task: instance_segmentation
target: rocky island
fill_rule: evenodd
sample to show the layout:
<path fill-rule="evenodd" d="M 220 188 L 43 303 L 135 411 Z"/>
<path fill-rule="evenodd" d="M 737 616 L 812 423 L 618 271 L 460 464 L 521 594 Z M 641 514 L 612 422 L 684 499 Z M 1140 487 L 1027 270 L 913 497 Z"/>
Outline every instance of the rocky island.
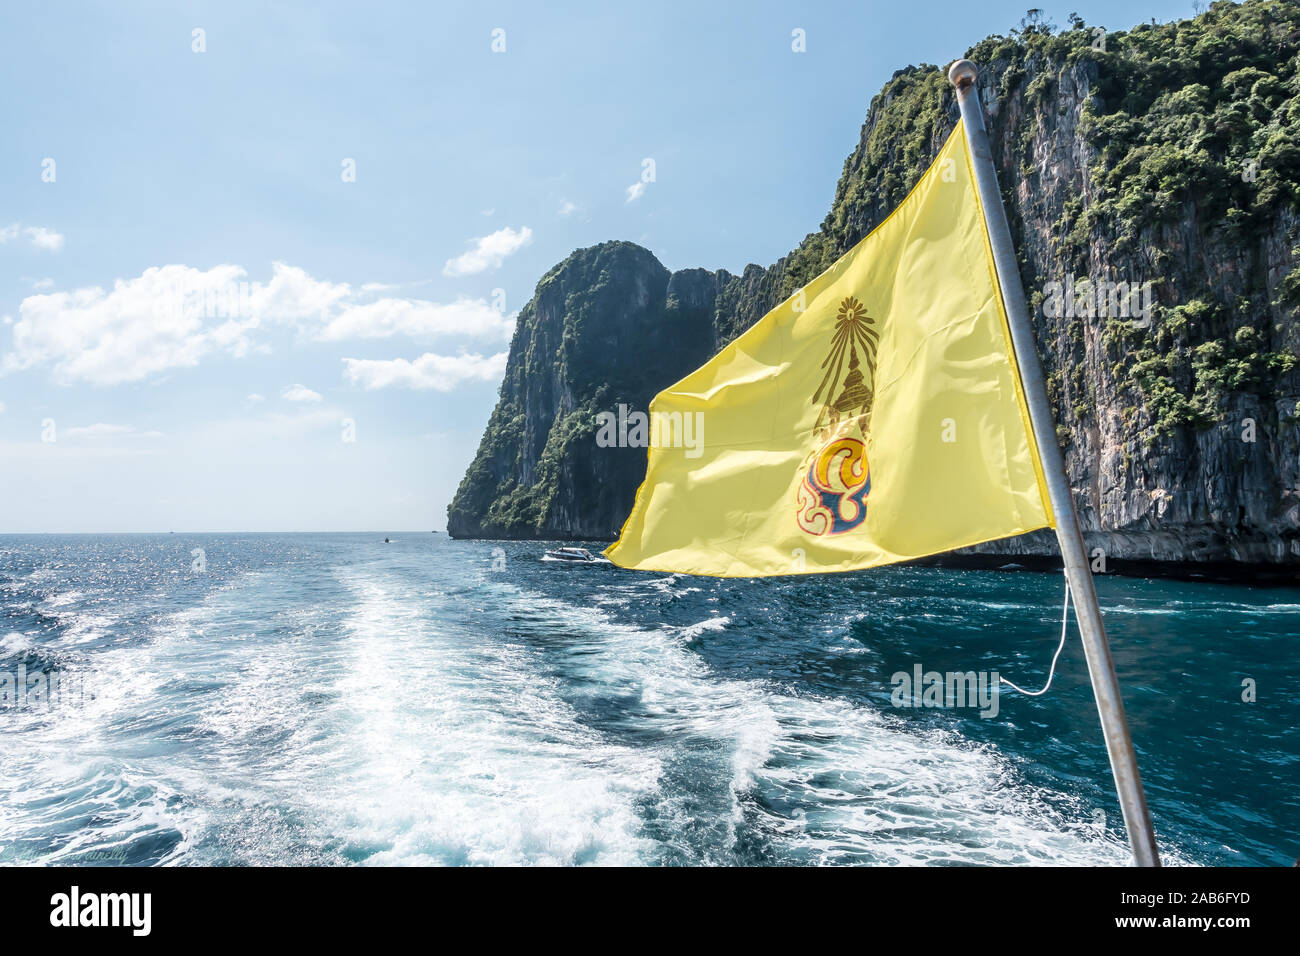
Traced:
<path fill-rule="evenodd" d="M 1300 6 L 1285 0 L 1255 0 L 1237 5 L 1220 3 L 1194 19 L 1109 33 L 1075 18 L 1061 31 L 1032 17 L 1009 35 L 987 38 L 965 54 L 982 67 L 980 89 L 1066 462 L 1088 544 L 1116 562 L 1267 569 L 1288 574 L 1300 565 L 1300 21 Z M 629 512 L 646 463 L 644 448 L 598 448 L 596 415 L 621 405 L 644 410 L 654 394 L 691 371 L 857 243 L 905 197 L 959 120 L 951 85 L 938 65 L 900 69 L 873 100 L 824 222 L 789 254 L 768 268 L 750 264 L 740 275 L 696 268 L 671 273 L 647 250 L 629 242 L 609 242 L 576 251 L 544 276 L 518 318 L 498 404 L 448 513 L 448 532 L 455 537 L 613 539 Z M 1041 532 L 975 548 L 985 554 L 1029 556 L 1056 553 L 1050 533 Z M 1129 309 L 1128 291 L 1142 289 L 1146 305 Z"/>

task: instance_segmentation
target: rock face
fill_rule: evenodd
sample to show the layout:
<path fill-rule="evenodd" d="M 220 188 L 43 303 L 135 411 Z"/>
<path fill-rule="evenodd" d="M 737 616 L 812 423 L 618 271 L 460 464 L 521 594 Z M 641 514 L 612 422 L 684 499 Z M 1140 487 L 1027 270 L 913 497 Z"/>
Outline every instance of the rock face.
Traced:
<path fill-rule="evenodd" d="M 597 446 L 597 413 L 646 409 L 654 394 L 707 360 L 717 348 L 712 326 L 719 288 L 731 277 L 696 269 L 670 274 L 649 251 L 628 242 L 610 242 L 575 252 L 541 279 L 532 300 L 520 311 L 498 403 L 490 419 L 482 443 L 448 511 L 448 531 L 454 537 L 602 539 L 616 536 L 631 507 L 646 466 L 645 448 Z"/>
<path fill-rule="evenodd" d="M 1076 18 L 1067 32 L 1032 23 L 1011 36 L 988 38 L 966 54 L 981 67 L 980 90 L 1070 479 L 1089 544 L 1115 559 L 1300 564 L 1300 267 L 1300 5 L 1282 0 L 1256 0 L 1239 5 L 1220 3 L 1197 19 L 1103 35 Z M 644 471 L 645 450 L 597 448 L 595 414 L 625 405 L 644 411 L 652 395 L 694 368 L 863 238 L 905 197 L 959 119 L 951 87 L 938 66 L 900 70 L 873 101 L 826 220 L 795 251 L 767 269 L 750 264 L 740 276 L 692 269 L 670 275 L 648 251 L 628 243 L 609 243 L 576 252 L 544 277 L 519 319 L 498 406 L 448 514 L 451 535 L 487 537 L 612 538 L 623 524 Z M 1056 545 L 1042 533 L 977 548 L 996 554 L 1049 554 Z M 1149 297 L 1108 295 L 1118 282 L 1145 289 Z"/>

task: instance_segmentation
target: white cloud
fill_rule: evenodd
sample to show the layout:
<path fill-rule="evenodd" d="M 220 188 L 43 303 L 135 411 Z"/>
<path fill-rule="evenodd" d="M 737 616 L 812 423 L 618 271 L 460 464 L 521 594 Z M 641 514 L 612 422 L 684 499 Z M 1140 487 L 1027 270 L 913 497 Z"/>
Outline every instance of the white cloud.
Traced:
<path fill-rule="evenodd" d="M 567 217 L 578 211 L 579 207 L 574 203 L 568 200 L 564 200 L 561 204 L 558 211 L 558 215 L 562 217 Z"/>
<path fill-rule="evenodd" d="M 47 251 L 58 251 L 62 249 L 66 238 L 56 231 L 40 226 L 34 226 L 22 227 L 18 222 L 5 227 L 0 227 L 0 243 L 7 243 L 24 235 L 35 248 Z"/>
<path fill-rule="evenodd" d="M 643 196 L 648 186 L 647 182 L 643 180 L 638 180 L 637 182 L 628 187 L 626 191 L 627 195 L 626 202 L 630 203 L 637 200 Z"/>
<path fill-rule="evenodd" d="M 380 338 L 402 335 L 418 338 L 428 338 L 441 335 L 454 335 L 492 339 L 507 339 L 513 330 L 514 316 L 507 316 L 491 306 L 486 300 L 461 298 L 450 304 L 441 304 L 420 300 L 385 298 L 371 303 L 350 305 L 329 321 L 318 333 L 320 340 L 335 341 L 347 339 Z"/>
<path fill-rule="evenodd" d="M 50 278 L 43 278 L 31 280 L 32 289 L 39 291 L 45 291 L 53 288 L 55 284 L 54 280 Z"/>
<path fill-rule="evenodd" d="M 218 266 L 205 272 L 177 264 L 147 269 L 139 278 L 116 281 L 111 291 L 96 287 L 24 297 L 19 308 L 20 317 L 12 329 L 13 350 L 0 365 L 3 371 L 50 365 L 56 378 L 65 382 L 80 380 L 100 385 L 136 381 L 169 369 L 193 366 L 210 353 L 246 354 L 250 346 L 249 334 L 258 324 L 255 318 L 228 318 L 209 321 L 201 309 L 177 308 L 176 289 L 191 289 L 201 297 L 207 293 L 218 294 L 245 274 L 236 266 Z"/>
<path fill-rule="evenodd" d="M 6 406 L 4 402 L 0 402 L 0 414 L 3 414 L 5 412 Z"/>
<path fill-rule="evenodd" d="M 359 287 L 362 293 L 367 293 L 388 292 L 404 288 L 416 286 L 423 286 L 428 284 L 433 280 L 425 279 L 402 282 L 389 283 L 373 282 L 364 283 Z"/>
<path fill-rule="evenodd" d="M 246 396 L 245 401 L 250 404 L 254 404 L 259 403 L 265 400 L 264 396 L 258 393 L 251 393 Z"/>
<path fill-rule="evenodd" d="M 40 249 L 50 251 L 59 251 L 64 245 L 65 237 L 61 234 L 43 227 L 29 227 L 24 231 L 31 244 Z"/>
<path fill-rule="evenodd" d="M 294 384 L 283 389 L 281 395 L 285 400 L 293 402 L 318 402 L 322 401 L 322 395 L 301 384 Z"/>
<path fill-rule="evenodd" d="M 445 275 L 455 277 L 480 273 L 489 269 L 500 267 L 506 258 L 532 241 L 532 230 L 526 226 L 517 231 L 507 227 L 486 236 L 471 240 L 472 248 L 460 256 L 446 261 L 443 271 Z"/>
<path fill-rule="evenodd" d="M 483 299 L 461 298 L 449 303 L 389 296 L 369 301 L 378 284 L 359 287 L 316 279 L 302 269 L 275 261 L 269 282 L 248 282 L 245 269 L 231 264 L 202 270 L 178 264 L 147 268 L 139 277 L 115 280 L 110 290 L 96 286 L 30 295 L 21 300 L 16 321 L 6 315 L 4 324 L 12 324 L 12 349 L 0 358 L 0 374 L 39 367 L 49 368 L 55 381 L 109 385 L 140 381 L 222 355 L 235 358 L 269 351 L 267 332 L 277 325 L 292 328 L 304 338 L 319 341 L 408 337 L 423 340 L 449 335 L 496 342 L 510 338 L 516 316 L 503 314 Z"/>
<path fill-rule="evenodd" d="M 486 357 L 476 354 L 449 356 L 427 353 L 412 361 L 400 358 L 391 360 L 367 360 L 344 358 L 345 377 L 352 383 L 367 389 L 396 387 L 446 392 L 467 381 L 497 381 L 505 370 L 507 353 L 503 352 Z"/>
<path fill-rule="evenodd" d="M 278 261 L 273 263 L 272 279 L 267 284 L 254 283 L 248 294 L 248 310 L 252 315 L 282 322 L 301 322 L 305 320 L 324 320 L 333 310 L 354 295 L 348 283 L 333 283 L 313 278 L 304 270 Z M 245 275 L 241 268 L 239 276 Z"/>

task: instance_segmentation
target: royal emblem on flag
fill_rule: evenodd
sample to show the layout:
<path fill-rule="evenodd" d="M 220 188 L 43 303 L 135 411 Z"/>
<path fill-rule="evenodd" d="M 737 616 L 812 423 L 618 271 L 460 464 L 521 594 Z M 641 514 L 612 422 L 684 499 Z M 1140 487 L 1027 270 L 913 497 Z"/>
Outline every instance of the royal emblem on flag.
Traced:
<path fill-rule="evenodd" d="M 879 333 L 871 327 L 876 320 L 868 315 L 864 306 L 855 296 L 849 295 L 840 304 L 833 329 L 831 350 L 821 365 L 826 371 L 812 399 L 814 405 L 824 394 L 826 399 L 816 427 L 820 429 L 825 421 L 832 429 L 841 421 L 860 416 L 865 427 L 873 402 L 876 353 L 879 342 Z M 864 377 L 864 366 L 870 382 Z M 844 374 L 846 357 L 848 372 Z M 838 396 L 832 399 L 838 389 Z"/>
<path fill-rule="evenodd" d="M 797 518 L 800 528 L 813 535 L 844 533 L 860 525 L 866 516 L 866 497 L 872 487 L 864 442 L 854 437 L 840 437 L 826 444 L 814 454 L 797 492 L 798 502 Z"/>
<path fill-rule="evenodd" d="M 824 401 L 815 427 L 819 440 L 818 448 L 805 459 L 801 467 L 803 477 L 798 486 L 796 518 L 801 530 L 816 535 L 845 533 L 860 525 L 866 516 L 866 498 L 872 488 L 866 447 L 874 395 L 874 380 L 879 333 L 872 327 L 875 322 L 855 295 L 844 297 L 837 312 L 830 351 L 821 365 L 825 372 L 811 402 Z"/>

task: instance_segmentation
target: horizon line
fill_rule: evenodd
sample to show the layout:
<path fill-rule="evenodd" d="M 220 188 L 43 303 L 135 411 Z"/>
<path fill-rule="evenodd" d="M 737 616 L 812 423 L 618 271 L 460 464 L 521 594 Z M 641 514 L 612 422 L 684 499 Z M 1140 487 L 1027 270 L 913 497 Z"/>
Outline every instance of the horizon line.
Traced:
<path fill-rule="evenodd" d="M 103 530 L 81 531 L 12 531 L 0 530 L 0 537 L 9 536 L 101 535 L 156 535 L 179 534 L 195 535 L 232 534 L 391 534 L 395 533 L 418 534 L 447 534 L 446 529 L 389 529 L 339 530 L 320 529 L 304 530 L 174 530 L 170 529 L 163 531 L 154 530 L 108 531 Z"/>

